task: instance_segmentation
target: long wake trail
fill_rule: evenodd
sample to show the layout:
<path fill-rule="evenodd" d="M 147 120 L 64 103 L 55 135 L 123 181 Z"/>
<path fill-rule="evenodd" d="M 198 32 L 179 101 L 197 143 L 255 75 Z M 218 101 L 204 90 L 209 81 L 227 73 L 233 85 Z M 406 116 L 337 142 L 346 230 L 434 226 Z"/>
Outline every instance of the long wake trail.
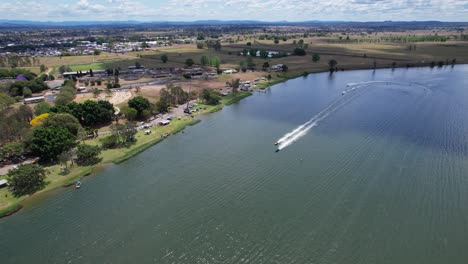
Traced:
<path fill-rule="evenodd" d="M 299 139 L 307 134 L 309 130 L 318 125 L 318 123 L 351 101 L 357 94 L 353 94 L 352 96 L 348 96 L 344 98 L 341 97 L 333 101 L 324 109 L 309 120 L 283 136 L 277 141 L 278 149 L 281 150 L 290 145 Z"/>
<path fill-rule="evenodd" d="M 382 84 L 391 84 L 411 86 L 421 87 L 428 88 L 425 86 L 420 84 L 389 81 L 368 81 L 370 82 L 352 83 L 348 84 L 347 89 L 342 92 L 343 97 L 338 98 L 333 101 L 324 109 L 309 120 L 308 121 L 282 136 L 275 144 L 278 145 L 278 150 L 281 150 L 290 145 L 299 139 L 304 136 L 314 127 L 318 125 L 320 121 L 324 119 L 334 112 L 338 110 L 351 101 L 355 97 L 359 94 L 357 90 L 361 88 L 367 87 L 377 83 Z M 348 95 L 351 93 L 351 96 Z"/>
<path fill-rule="evenodd" d="M 287 133 L 277 140 L 276 144 L 282 145 L 280 144 L 282 143 L 293 137 L 297 134 L 301 132 L 303 130 L 307 129 L 307 127 L 316 121 L 322 115 L 331 109 L 335 107 L 336 107 L 336 105 L 342 101 L 343 101 L 343 98 L 339 97 L 341 98 L 336 99 L 330 103 L 327 107 L 320 112 L 314 116 L 309 120 L 303 124 L 299 126 L 290 132 Z"/>

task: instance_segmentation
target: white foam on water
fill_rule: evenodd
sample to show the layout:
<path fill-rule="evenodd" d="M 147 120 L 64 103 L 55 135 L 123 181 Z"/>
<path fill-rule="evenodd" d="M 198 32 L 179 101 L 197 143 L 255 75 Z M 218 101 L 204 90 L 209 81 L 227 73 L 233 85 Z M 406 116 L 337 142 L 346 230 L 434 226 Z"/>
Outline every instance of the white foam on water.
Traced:
<path fill-rule="evenodd" d="M 419 84 L 401 82 L 387 81 L 368 81 L 370 82 L 353 83 L 349 83 L 345 86 L 350 87 L 342 92 L 342 97 L 336 99 L 320 112 L 314 116 L 308 121 L 289 132 L 284 135 L 276 142 L 278 145 L 278 149 L 281 150 L 292 144 L 299 139 L 307 134 L 312 128 L 317 126 L 320 121 L 324 119 L 332 113 L 339 109 L 347 103 L 352 97 L 347 100 L 349 92 L 365 87 L 367 87 L 373 84 L 385 84 L 389 85 L 391 84 L 421 87 L 425 89 L 429 87 Z"/>

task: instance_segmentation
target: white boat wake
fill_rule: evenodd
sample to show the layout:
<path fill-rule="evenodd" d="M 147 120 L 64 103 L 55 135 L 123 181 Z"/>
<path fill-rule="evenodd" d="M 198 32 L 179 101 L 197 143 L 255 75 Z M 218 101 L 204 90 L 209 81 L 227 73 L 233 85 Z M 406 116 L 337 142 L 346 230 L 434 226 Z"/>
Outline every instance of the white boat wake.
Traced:
<path fill-rule="evenodd" d="M 367 87 L 373 84 L 392 84 L 409 86 L 422 87 L 426 91 L 426 86 L 419 84 L 399 82 L 387 81 L 369 81 L 371 82 L 352 83 L 346 84 L 347 89 L 342 92 L 342 96 L 338 98 L 333 101 L 324 109 L 320 112 L 314 116 L 308 121 L 287 133 L 277 140 L 278 141 L 274 144 L 278 146 L 276 151 L 277 152 L 289 146 L 307 134 L 312 128 L 317 126 L 319 123 L 321 121 L 333 113 L 341 108 L 353 99 L 358 94 L 352 92 L 360 88 Z"/>

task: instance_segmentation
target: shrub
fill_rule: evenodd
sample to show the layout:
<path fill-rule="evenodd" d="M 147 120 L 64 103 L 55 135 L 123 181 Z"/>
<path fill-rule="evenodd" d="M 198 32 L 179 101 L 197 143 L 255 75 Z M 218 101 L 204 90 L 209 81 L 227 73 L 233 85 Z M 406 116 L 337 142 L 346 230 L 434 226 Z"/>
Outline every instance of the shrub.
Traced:
<path fill-rule="evenodd" d="M 298 56 L 304 56 L 306 55 L 306 51 L 302 48 L 295 48 L 293 53 Z"/>
<path fill-rule="evenodd" d="M 100 139 L 102 149 L 110 149 L 115 148 L 119 146 L 119 139 L 117 135 L 111 135 Z"/>
<path fill-rule="evenodd" d="M 43 114 L 42 114 L 36 117 L 30 121 L 30 124 L 32 127 L 36 127 L 42 125 L 42 124 L 45 120 L 46 119 L 49 117 L 49 113 L 45 113 Z"/>
<path fill-rule="evenodd" d="M 45 102 L 39 102 L 34 108 L 34 113 L 37 117 L 38 116 L 42 114 L 47 113 L 49 112 L 51 107 L 49 103 Z"/>
<path fill-rule="evenodd" d="M 78 165 L 85 166 L 94 165 L 98 163 L 103 159 L 98 156 L 101 154 L 101 149 L 99 146 L 83 145 L 79 145 L 77 149 L 77 157 L 76 161 Z"/>

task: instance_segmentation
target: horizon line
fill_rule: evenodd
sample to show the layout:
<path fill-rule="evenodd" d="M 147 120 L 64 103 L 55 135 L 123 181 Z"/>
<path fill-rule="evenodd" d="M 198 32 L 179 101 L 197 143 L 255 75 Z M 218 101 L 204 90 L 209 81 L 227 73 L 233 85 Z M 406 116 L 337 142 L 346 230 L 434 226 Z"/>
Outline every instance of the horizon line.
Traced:
<path fill-rule="evenodd" d="M 16 19 L 0 19 L 0 23 L 11 22 L 20 22 L 43 23 L 89 23 L 93 22 L 104 23 L 120 23 L 124 22 L 141 23 L 184 23 L 211 22 L 248 22 L 271 23 L 298 23 L 311 22 L 334 23 L 338 22 L 343 23 L 382 23 L 386 22 L 390 23 L 407 22 L 405 23 L 418 22 L 429 22 L 452 23 L 468 23 L 468 21 L 448 20 L 300 20 L 296 21 L 282 20 L 246 20 L 236 19 L 224 20 L 216 19 L 194 20 L 134 20 L 130 19 L 124 20 L 62 20 L 58 21 L 50 20 L 38 20 Z"/>

